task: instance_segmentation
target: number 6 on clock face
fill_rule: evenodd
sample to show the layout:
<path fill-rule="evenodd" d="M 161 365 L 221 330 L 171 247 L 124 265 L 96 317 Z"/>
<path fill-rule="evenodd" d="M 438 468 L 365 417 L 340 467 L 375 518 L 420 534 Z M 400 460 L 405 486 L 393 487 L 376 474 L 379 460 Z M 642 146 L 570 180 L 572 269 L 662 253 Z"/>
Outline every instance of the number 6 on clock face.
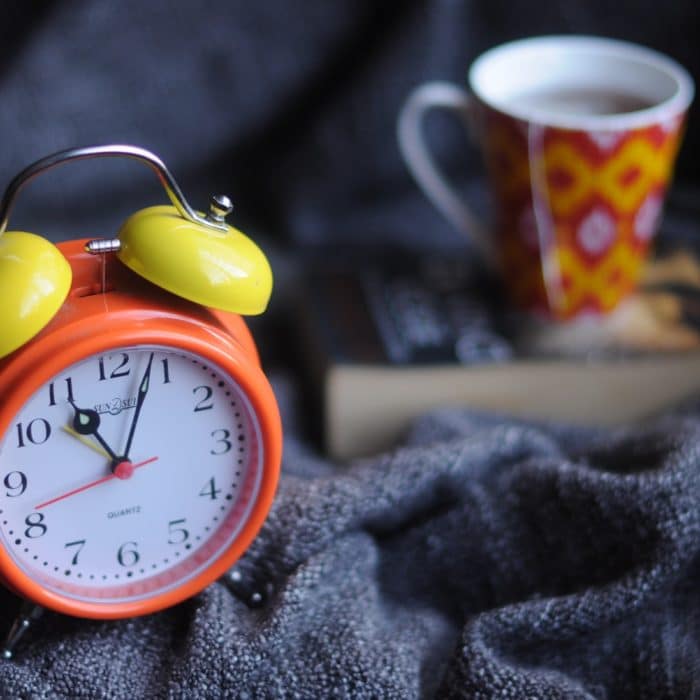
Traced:
<path fill-rule="evenodd" d="M 14 418 L 0 445 L 0 534 L 4 548 L 20 571 L 47 591 L 82 603 L 126 603 L 149 599 L 180 587 L 202 574 L 230 548 L 247 521 L 258 496 L 263 472 L 264 444 L 257 414 L 243 388 L 225 371 L 206 358 L 180 348 L 156 345 L 119 347 L 86 358 L 66 368 L 35 391 Z"/>

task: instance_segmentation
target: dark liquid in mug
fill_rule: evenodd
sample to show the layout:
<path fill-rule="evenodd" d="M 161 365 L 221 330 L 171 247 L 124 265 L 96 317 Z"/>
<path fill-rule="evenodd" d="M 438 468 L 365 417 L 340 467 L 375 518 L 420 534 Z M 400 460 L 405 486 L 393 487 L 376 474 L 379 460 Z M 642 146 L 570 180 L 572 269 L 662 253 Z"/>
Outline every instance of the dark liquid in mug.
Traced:
<path fill-rule="evenodd" d="M 630 113 L 652 107 L 657 103 L 642 96 L 616 91 L 591 88 L 561 87 L 536 88 L 511 98 L 509 103 L 514 107 L 518 107 L 522 109 L 531 109 L 570 115 L 610 115 Z"/>

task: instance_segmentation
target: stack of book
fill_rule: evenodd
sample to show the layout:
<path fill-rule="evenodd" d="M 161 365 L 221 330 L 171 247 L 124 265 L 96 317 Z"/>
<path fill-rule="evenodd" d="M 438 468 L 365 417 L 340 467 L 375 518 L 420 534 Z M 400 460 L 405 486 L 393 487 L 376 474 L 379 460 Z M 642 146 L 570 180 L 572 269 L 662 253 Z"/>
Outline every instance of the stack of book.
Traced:
<path fill-rule="evenodd" d="M 326 451 L 341 460 L 367 455 L 390 448 L 416 416 L 437 407 L 457 405 L 527 417 L 594 425 L 609 425 L 643 418 L 693 397 L 700 389 L 700 266 L 691 253 L 679 251 L 650 263 L 638 292 L 607 318 L 589 318 L 561 325 L 523 318 L 508 309 L 493 288 L 486 288 L 464 261 L 429 257 L 343 265 L 325 265 L 322 272 L 309 271 L 299 306 L 303 355 L 318 402 Z"/>

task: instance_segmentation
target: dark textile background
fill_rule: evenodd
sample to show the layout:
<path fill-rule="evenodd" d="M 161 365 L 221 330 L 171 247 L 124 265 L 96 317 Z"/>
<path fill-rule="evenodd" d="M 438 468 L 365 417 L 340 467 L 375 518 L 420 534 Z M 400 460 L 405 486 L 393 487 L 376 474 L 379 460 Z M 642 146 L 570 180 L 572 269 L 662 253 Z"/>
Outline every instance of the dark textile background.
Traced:
<path fill-rule="evenodd" d="M 237 206 L 235 223 L 248 231 L 303 245 L 346 242 L 391 243 L 412 247 L 461 246 L 460 239 L 420 195 L 399 158 L 394 133 L 396 113 L 410 89 L 428 78 L 464 81 L 469 63 L 482 51 L 506 40 L 543 33 L 592 33 L 636 41 L 670 54 L 700 77 L 700 53 L 695 32 L 700 12 L 694 0 L 659 3 L 648 0 L 542 0 L 534 4 L 523 0 L 427 0 L 399 2 L 363 0 L 294 3 L 283 0 L 232 1 L 207 3 L 124 0 L 120 3 L 78 1 L 4 4 L 0 31 L 0 184 L 30 161 L 61 148 L 103 142 L 132 142 L 154 150 L 164 159 L 195 206 L 204 206 L 211 191 L 228 191 Z M 61 238 L 110 233 L 130 212 L 162 199 L 150 173 L 135 164 L 76 164 L 43 178 L 22 196 L 12 224 Z M 430 119 L 434 141 L 446 164 L 478 178 L 481 164 L 458 126 L 437 115 Z M 700 179 L 700 130 L 693 116 L 678 171 L 678 182 Z"/>

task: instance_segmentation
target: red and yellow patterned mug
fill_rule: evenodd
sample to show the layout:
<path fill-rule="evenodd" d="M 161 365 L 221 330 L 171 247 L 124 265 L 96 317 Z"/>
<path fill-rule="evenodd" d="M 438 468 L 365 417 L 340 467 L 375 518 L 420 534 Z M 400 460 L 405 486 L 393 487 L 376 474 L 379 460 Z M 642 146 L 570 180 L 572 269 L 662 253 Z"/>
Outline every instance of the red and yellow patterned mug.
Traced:
<path fill-rule="evenodd" d="M 685 115 L 694 95 L 693 80 L 680 65 L 655 51 L 621 41 L 591 37 L 557 36 L 520 40 L 491 49 L 476 60 L 469 72 L 469 93 L 452 83 L 432 82 L 418 87 L 409 97 L 400 114 L 398 128 L 399 145 L 410 170 L 433 203 L 459 229 L 466 233 L 485 259 L 500 270 L 511 298 L 519 307 L 564 321 L 588 313 L 608 313 L 634 288 L 657 227 L 683 129 Z M 421 133 L 423 116 L 432 107 L 451 109 L 462 115 L 481 146 L 496 207 L 495 229 L 489 233 L 436 167 Z"/>

